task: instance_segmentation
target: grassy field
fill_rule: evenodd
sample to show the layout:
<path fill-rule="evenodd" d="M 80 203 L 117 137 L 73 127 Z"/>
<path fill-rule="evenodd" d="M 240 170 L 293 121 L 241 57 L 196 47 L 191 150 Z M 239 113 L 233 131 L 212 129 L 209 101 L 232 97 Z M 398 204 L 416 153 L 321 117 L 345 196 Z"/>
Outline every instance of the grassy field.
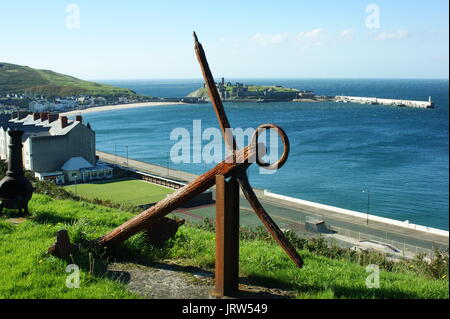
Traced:
<path fill-rule="evenodd" d="M 14 225 L 6 221 L 3 215 L 0 219 L 0 298 L 134 298 L 139 297 L 127 291 L 125 285 L 108 276 L 106 269 L 107 264 L 115 260 L 125 262 L 137 262 L 148 265 L 157 260 L 170 260 L 182 265 L 196 266 L 208 270 L 214 270 L 214 233 L 208 231 L 187 226 L 182 226 L 175 237 L 162 249 L 156 249 L 146 244 L 142 235 L 134 236 L 108 255 L 94 255 L 90 259 L 87 251 L 74 255 L 69 261 L 64 261 L 47 254 L 46 250 L 54 241 L 55 233 L 61 229 L 67 229 L 72 240 L 77 242 L 98 237 L 132 217 L 133 214 L 88 203 L 68 200 L 55 200 L 45 195 L 35 194 L 30 202 L 31 218 L 20 224 Z M 315 255 L 305 251 L 300 251 L 306 265 L 301 269 L 296 268 L 280 247 L 272 242 L 257 240 L 240 240 L 240 276 L 255 284 L 269 285 L 291 290 L 297 298 L 448 298 L 448 279 L 431 279 L 412 273 L 397 273 L 380 271 L 380 289 L 368 289 L 364 283 L 368 275 L 364 267 L 342 260 L 333 260 Z M 80 288 L 67 288 L 65 284 L 67 276 L 66 267 L 72 263 L 79 265 L 81 278 Z"/>
<path fill-rule="evenodd" d="M 174 192 L 174 190 L 161 186 L 139 180 L 122 180 L 124 181 L 103 182 L 65 186 L 65 189 L 78 195 L 90 199 L 94 199 L 109 200 L 116 203 L 137 206 L 159 201 L 168 195 Z"/>

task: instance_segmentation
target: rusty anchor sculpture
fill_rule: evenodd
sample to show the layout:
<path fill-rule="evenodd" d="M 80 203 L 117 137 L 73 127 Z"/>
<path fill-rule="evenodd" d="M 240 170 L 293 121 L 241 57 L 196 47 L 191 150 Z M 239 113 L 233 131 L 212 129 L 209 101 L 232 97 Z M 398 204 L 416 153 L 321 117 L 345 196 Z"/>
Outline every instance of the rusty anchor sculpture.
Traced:
<path fill-rule="evenodd" d="M 282 247 L 298 267 L 302 267 L 303 261 L 295 249 L 286 238 L 283 233 L 267 213 L 259 201 L 248 180 L 245 170 L 241 170 L 237 175 L 237 179 L 246 198 L 259 218 L 267 228 L 273 237 Z M 198 40 L 195 31 L 194 33 L 195 49 L 197 58 L 200 64 L 209 95 L 221 128 L 223 136 L 228 147 L 234 151 L 236 148 L 236 142 L 233 136 L 229 136 L 231 126 L 229 122 L 219 95 L 202 46 Z M 272 164 L 262 162 L 259 155 L 256 159 L 257 164 L 268 169 L 274 169 L 281 168 L 286 161 L 290 150 L 290 145 L 286 133 L 279 127 L 272 124 L 262 124 L 256 130 L 252 141 L 256 142 L 259 130 L 273 128 L 277 130 L 281 138 L 284 145 L 284 151 L 280 159 L 276 162 Z"/>
<path fill-rule="evenodd" d="M 298 253 L 260 203 L 249 182 L 246 171 L 255 158 L 257 164 L 268 169 L 278 169 L 286 162 L 289 152 L 289 141 L 285 132 L 279 127 L 273 124 L 264 124 L 259 126 L 254 133 L 250 144 L 242 149 L 236 149 L 236 142 L 230 131 L 231 127 L 227 118 L 203 49 L 194 31 L 195 51 L 199 62 L 212 104 L 214 108 L 227 146 L 233 152 L 226 159 L 207 172 L 199 176 L 189 183 L 172 194 L 105 235 L 91 242 L 94 247 L 108 248 L 118 245 L 135 234 L 153 227 L 168 214 L 199 194 L 216 185 L 216 286 L 215 295 L 221 296 L 235 293 L 238 289 L 238 258 L 239 224 L 238 220 L 239 208 L 239 191 L 237 185 L 239 184 L 246 198 L 257 215 L 274 238 L 298 267 L 302 267 L 303 261 Z M 279 135 L 284 146 L 283 154 L 274 164 L 264 163 L 261 158 L 265 155 L 265 145 L 257 142 L 260 132 L 269 129 L 275 129 Z M 58 232 L 56 243 L 49 248 L 49 252 L 60 257 L 65 257 L 78 247 L 71 244 L 66 230 Z"/>

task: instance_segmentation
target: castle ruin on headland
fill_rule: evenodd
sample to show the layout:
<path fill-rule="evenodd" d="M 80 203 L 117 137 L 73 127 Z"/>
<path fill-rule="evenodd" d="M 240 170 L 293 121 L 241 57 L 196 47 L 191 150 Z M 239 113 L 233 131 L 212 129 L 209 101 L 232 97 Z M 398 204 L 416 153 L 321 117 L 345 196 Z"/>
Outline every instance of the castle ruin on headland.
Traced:
<path fill-rule="evenodd" d="M 428 101 L 419 101 L 400 99 L 391 99 L 372 97 L 333 96 L 325 95 L 317 95 L 311 90 L 301 90 L 293 88 L 288 88 L 277 85 L 259 85 L 245 84 L 237 82 L 234 84 L 228 82 L 222 77 L 220 82 L 215 82 L 216 87 L 222 101 L 227 102 L 273 102 L 282 101 L 305 102 L 334 102 L 355 103 L 377 105 L 384 105 L 402 107 L 433 108 L 434 104 L 429 96 Z M 191 103 L 204 103 L 209 100 L 208 91 L 204 83 L 203 87 L 189 94 L 182 102 Z"/>
<path fill-rule="evenodd" d="M 225 79 L 222 77 L 220 82 L 216 82 L 216 86 L 220 95 L 221 99 L 225 101 L 229 100 L 231 101 L 246 100 L 269 101 L 290 101 L 298 99 L 313 99 L 316 97 L 312 90 L 301 90 L 279 86 L 263 86 L 249 85 L 237 82 L 234 85 L 230 82 L 225 82 Z"/>

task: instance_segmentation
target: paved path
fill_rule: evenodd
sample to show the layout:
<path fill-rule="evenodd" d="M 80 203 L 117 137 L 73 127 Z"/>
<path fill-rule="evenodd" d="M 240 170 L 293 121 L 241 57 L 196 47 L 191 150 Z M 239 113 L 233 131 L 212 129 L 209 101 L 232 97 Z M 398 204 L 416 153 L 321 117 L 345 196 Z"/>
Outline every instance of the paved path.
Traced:
<path fill-rule="evenodd" d="M 113 154 L 102 152 L 97 150 L 96 152 L 100 159 L 105 162 L 131 168 L 163 177 L 168 178 L 189 182 L 196 178 L 197 175 L 177 170 L 175 170 L 165 167 L 153 164 L 150 164 L 139 161 L 134 160 L 119 156 L 116 156 Z"/>
<path fill-rule="evenodd" d="M 196 267 L 179 265 L 167 261 L 164 263 L 155 263 L 150 266 L 128 263 L 114 263 L 108 267 L 108 276 L 124 283 L 129 290 L 148 299 L 214 299 L 211 293 L 214 289 L 214 273 Z M 285 299 L 295 297 L 292 291 L 277 288 L 265 287 L 256 285 L 247 278 L 241 276 L 239 286 L 239 291 L 237 295 L 233 297 L 224 297 L 224 299 Z"/>

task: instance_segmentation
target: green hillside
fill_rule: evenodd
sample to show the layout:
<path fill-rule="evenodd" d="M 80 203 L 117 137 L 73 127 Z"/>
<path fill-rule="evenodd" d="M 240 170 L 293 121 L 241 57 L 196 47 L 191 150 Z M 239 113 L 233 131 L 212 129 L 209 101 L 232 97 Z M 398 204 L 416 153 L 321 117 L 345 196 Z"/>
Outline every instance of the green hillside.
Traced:
<path fill-rule="evenodd" d="M 9 222 L 7 217 L 17 217 L 3 214 L 0 219 L 0 298 L 107 298 L 116 299 L 141 297 L 127 290 L 126 283 L 107 275 L 108 265 L 114 261 L 150 266 L 157 262 L 187 267 L 196 267 L 209 272 L 214 272 L 215 234 L 208 230 L 187 225 L 181 227 L 175 237 L 161 249 L 153 247 L 146 243 L 145 236 L 141 233 L 134 236 L 106 255 L 102 252 L 89 254 L 85 249 L 73 255 L 67 260 L 58 259 L 45 252 L 55 240 L 56 231 L 67 229 L 72 240 L 78 243 L 97 238 L 135 216 L 131 213 L 80 201 L 55 199 L 41 194 L 34 194 L 29 204 L 32 217 L 18 224 Z M 294 298 L 313 298 L 326 299 L 349 298 L 411 298 L 415 299 L 428 298 L 441 298 L 448 299 L 448 278 L 433 279 L 417 272 L 412 266 L 402 271 L 380 271 L 380 289 L 370 289 L 366 287 L 367 272 L 366 267 L 341 259 L 332 259 L 304 250 L 299 251 L 305 261 L 305 266 L 301 269 L 297 268 L 278 245 L 266 237 L 266 239 L 240 239 L 240 282 L 258 286 L 280 287 Z M 80 289 L 68 289 L 65 284 L 68 275 L 66 268 L 68 264 L 80 265 Z M 368 259 L 366 263 L 376 263 Z"/>
<path fill-rule="evenodd" d="M 30 67 L 0 62 L 0 94 L 13 93 L 31 92 L 48 96 L 61 96 L 82 95 L 105 96 L 131 96 L 137 94 L 131 90 L 93 82 L 81 80 L 77 78 L 47 70 L 43 70 L 35 69 Z"/>
<path fill-rule="evenodd" d="M 116 204 L 102 202 L 116 208 L 94 204 L 78 197 L 51 183 L 36 180 L 30 171 L 26 171 L 27 178 L 32 182 L 35 192 L 29 204 L 31 218 L 24 219 L 14 210 L 4 210 L 0 217 L 0 299 L 21 298 L 99 298 L 118 299 L 143 297 L 132 292 L 126 282 L 107 269 L 115 261 L 135 267 L 150 267 L 164 264 L 174 266 L 193 283 L 198 283 L 197 275 L 189 275 L 188 269 L 199 269 L 203 273 L 213 273 L 215 265 L 215 242 L 214 223 L 208 220 L 196 225 L 188 222 L 180 228 L 174 238 L 170 240 L 161 249 L 151 246 L 142 232 L 130 238 L 120 245 L 109 251 L 82 249 L 65 260 L 59 259 L 47 253 L 48 247 L 55 242 L 55 233 L 66 228 L 72 241 L 81 244 L 105 234 L 137 215 L 127 210 L 118 209 Z M 304 267 L 300 269 L 296 267 L 282 249 L 260 225 L 259 229 L 240 228 L 240 260 L 239 271 L 241 284 L 275 288 L 286 293 L 292 298 L 336 299 L 341 298 L 371 299 L 398 298 L 421 299 L 449 299 L 448 254 L 425 261 L 423 257 L 397 262 L 391 261 L 386 255 L 368 251 L 359 252 L 334 246 L 328 247 L 324 238 L 310 239 L 296 237 L 292 232 L 286 232 L 288 238 L 304 259 Z M 80 289 L 71 289 L 66 286 L 68 273 L 66 268 L 70 263 L 80 266 Z M 380 270 L 379 288 L 370 288 L 366 285 L 368 277 L 367 265 L 378 265 Z M 7 169 L 6 163 L 0 160 L 0 176 L 4 176 Z"/>
<path fill-rule="evenodd" d="M 202 99 L 209 99 L 209 97 L 208 92 L 206 88 L 200 88 L 188 94 L 187 97 L 196 97 Z"/>

